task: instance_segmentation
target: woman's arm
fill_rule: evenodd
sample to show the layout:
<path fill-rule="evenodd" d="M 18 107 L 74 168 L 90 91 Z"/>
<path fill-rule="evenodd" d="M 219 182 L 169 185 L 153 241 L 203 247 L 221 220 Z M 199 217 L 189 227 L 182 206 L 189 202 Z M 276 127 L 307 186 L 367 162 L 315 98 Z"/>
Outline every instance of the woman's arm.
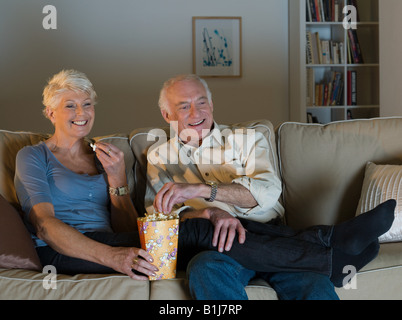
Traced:
<path fill-rule="evenodd" d="M 125 169 L 124 154 L 120 149 L 113 145 L 100 142 L 98 142 L 96 151 L 97 156 L 104 168 L 108 178 L 108 182 L 109 186 L 115 188 L 127 186 L 127 179 Z M 111 224 L 114 232 L 129 232 L 135 230 L 137 226 L 136 220 L 138 216 L 129 194 L 123 195 L 110 195 L 111 203 Z"/>
<path fill-rule="evenodd" d="M 156 269 L 150 262 L 153 261 L 151 256 L 145 251 L 138 248 L 112 247 L 93 240 L 84 235 L 55 217 L 52 203 L 39 203 L 33 207 L 30 213 L 29 218 L 36 231 L 37 236 L 58 252 L 65 255 L 93 262 L 107 266 L 121 273 L 126 274 L 132 278 L 138 280 L 146 280 L 149 278 L 134 274 L 132 268 L 149 276 L 153 276 Z M 137 263 L 133 265 L 133 260 L 139 256 L 145 259 L 138 259 Z"/>

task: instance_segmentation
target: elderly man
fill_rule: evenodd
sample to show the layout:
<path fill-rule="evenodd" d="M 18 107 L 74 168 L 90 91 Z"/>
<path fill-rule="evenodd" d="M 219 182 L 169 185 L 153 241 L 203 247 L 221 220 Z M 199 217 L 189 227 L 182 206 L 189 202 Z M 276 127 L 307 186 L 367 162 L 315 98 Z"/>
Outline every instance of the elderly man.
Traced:
<path fill-rule="evenodd" d="M 318 272 L 308 272 L 310 266 L 322 264 L 325 259 L 336 261 L 329 267 L 333 273 L 339 274 L 346 261 L 360 268 L 374 258 L 378 252 L 378 241 L 375 235 L 382 233 L 390 227 L 395 203 L 389 203 L 377 212 L 366 214 L 363 218 L 338 227 L 312 229 L 301 235 L 280 223 L 285 210 L 278 201 L 281 193 L 281 184 L 270 163 L 268 143 L 263 135 L 257 132 L 241 132 L 226 130 L 214 121 L 212 97 L 205 80 L 193 75 L 182 75 L 168 80 L 162 88 L 159 103 L 163 118 L 169 123 L 176 134 L 171 140 L 152 149 L 148 155 L 148 178 L 150 183 L 145 200 L 148 212 L 156 211 L 168 214 L 177 209 L 183 219 L 202 218 L 210 220 L 214 227 L 212 244 L 220 252 L 212 251 L 202 252 L 191 261 L 188 267 L 189 284 L 192 297 L 198 299 L 248 299 L 244 288 L 253 277 L 260 276 L 267 280 L 281 299 L 338 299 L 332 283 L 340 283 L 339 277 L 335 281 L 326 274 Z M 236 242 L 243 243 L 250 238 L 254 239 L 261 235 L 260 243 L 256 242 L 244 256 L 250 255 L 257 262 L 256 255 L 268 255 L 262 250 L 263 241 L 275 239 L 269 247 L 269 254 L 272 261 L 293 261 L 306 260 L 301 272 L 289 272 L 282 264 L 277 272 L 262 272 L 233 259 L 221 252 L 228 252 Z M 304 240 L 314 238 L 317 243 L 323 242 L 328 252 L 316 257 L 304 246 L 305 241 L 295 242 L 293 238 Z M 379 228 L 378 221 L 383 220 L 383 216 L 387 216 L 385 225 Z M 362 229 L 362 224 L 366 230 L 358 234 L 354 231 Z M 292 256 L 295 251 L 297 256 Z"/>

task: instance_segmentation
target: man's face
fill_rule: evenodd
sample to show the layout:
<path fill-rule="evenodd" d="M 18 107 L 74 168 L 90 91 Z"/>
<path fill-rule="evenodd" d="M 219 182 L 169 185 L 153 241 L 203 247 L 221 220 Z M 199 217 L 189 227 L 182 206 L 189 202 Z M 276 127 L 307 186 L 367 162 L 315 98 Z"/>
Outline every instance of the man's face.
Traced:
<path fill-rule="evenodd" d="M 194 146 L 201 144 L 202 140 L 210 131 L 213 124 L 213 104 L 208 102 L 207 93 L 203 85 L 199 82 L 195 80 L 184 80 L 177 83 L 167 89 L 166 94 L 168 105 L 168 110 L 162 110 L 162 115 L 167 122 L 173 126 L 173 128 L 182 140 L 182 141 Z"/>

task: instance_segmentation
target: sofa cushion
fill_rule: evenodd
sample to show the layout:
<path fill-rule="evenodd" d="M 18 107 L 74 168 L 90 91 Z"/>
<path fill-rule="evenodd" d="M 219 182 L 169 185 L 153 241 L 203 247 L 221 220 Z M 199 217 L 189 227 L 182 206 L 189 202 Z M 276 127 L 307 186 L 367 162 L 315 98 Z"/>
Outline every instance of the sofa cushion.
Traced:
<path fill-rule="evenodd" d="M 7 268 L 11 269 L 16 268 L 34 270 L 41 270 L 41 265 L 32 240 L 17 210 L 12 206 L 0 195 L 0 268 Z"/>
<path fill-rule="evenodd" d="M 168 280 L 152 281 L 150 283 L 150 300 L 190 300 L 191 297 L 188 285 L 188 281 L 185 276 L 185 272 L 179 272 L 177 278 Z M 260 278 L 253 278 L 250 282 L 245 289 L 249 300 L 278 300 L 278 296 L 272 287 L 264 280 Z"/>
<path fill-rule="evenodd" d="M 167 141 L 173 133 L 170 132 L 170 128 L 167 126 L 160 128 L 144 128 L 135 130 L 130 133 L 130 144 L 137 161 L 134 168 L 134 175 L 136 194 L 135 204 L 138 211 L 141 212 L 141 209 L 145 213 L 144 201 L 147 181 L 146 173 L 147 169 L 147 156 L 148 152 L 157 146 Z M 279 178 L 280 177 L 275 137 L 275 132 L 272 123 L 266 120 L 259 120 L 257 121 L 250 121 L 228 125 L 219 125 L 223 130 L 226 129 L 234 130 L 242 128 L 253 129 L 263 134 L 267 139 L 270 149 L 270 160 Z"/>
<path fill-rule="evenodd" d="M 371 210 L 387 200 L 391 199 L 395 199 L 397 202 L 395 213 L 395 220 L 390 230 L 379 238 L 380 243 L 389 242 L 402 241 L 402 166 L 394 165 L 377 165 L 369 161 L 366 167 L 364 180 L 362 189 L 361 196 L 356 214 L 358 215 L 367 211 Z"/>
<path fill-rule="evenodd" d="M 378 256 L 361 270 L 357 275 L 355 281 L 355 288 L 350 289 L 340 288 L 335 288 L 341 300 L 367 300 L 371 299 L 378 300 L 398 300 L 402 299 L 402 243 L 396 243 L 387 243 L 381 244 Z"/>
<path fill-rule="evenodd" d="M 78 274 L 73 276 L 60 274 L 57 274 L 55 279 L 56 289 L 49 288 L 51 277 L 45 273 L 41 273 L 32 271 L 15 269 L 14 270 L 0 269 L 0 299 L 5 300 L 96 300 L 148 300 L 150 295 L 149 286 L 149 281 L 140 281 L 134 280 L 125 275 L 119 274 Z"/>
<path fill-rule="evenodd" d="M 3 130 L 0 130 L 0 194 L 10 203 L 16 207 L 19 207 L 18 200 L 14 186 L 15 164 L 16 155 L 21 148 L 28 145 L 32 145 L 48 138 L 50 136 L 46 134 L 40 134 L 28 132 L 15 132 Z"/>
<path fill-rule="evenodd" d="M 381 119 L 359 120 L 337 122 L 326 125 L 291 123 L 285 123 L 277 129 L 278 150 L 283 186 L 283 196 L 287 223 L 295 228 L 305 228 L 309 226 L 320 224 L 334 224 L 354 217 L 361 193 L 366 163 L 370 161 L 380 164 L 402 164 L 402 145 L 399 140 L 402 135 L 402 118 L 379 118 Z"/>

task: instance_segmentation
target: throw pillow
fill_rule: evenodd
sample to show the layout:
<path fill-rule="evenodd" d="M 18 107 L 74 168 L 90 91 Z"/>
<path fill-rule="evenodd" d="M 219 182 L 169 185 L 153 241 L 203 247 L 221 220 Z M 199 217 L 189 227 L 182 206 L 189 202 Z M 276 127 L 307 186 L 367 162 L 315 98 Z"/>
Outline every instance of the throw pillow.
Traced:
<path fill-rule="evenodd" d="M 42 270 L 42 267 L 38 256 L 34 247 L 34 244 L 27 229 L 26 228 L 17 210 L 0 195 L 0 268 L 17 269 Z"/>
<path fill-rule="evenodd" d="M 369 161 L 366 166 L 364 180 L 360 199 L 356 214 L 357 215 L 370 210 L 389 199 L 394 199 L 398 202 L 395 211 L 395 220 L 390 230 L 379 238 L 380 243 L 402 241 L 402 166 L 394 165 L 377 165 Z"/>

